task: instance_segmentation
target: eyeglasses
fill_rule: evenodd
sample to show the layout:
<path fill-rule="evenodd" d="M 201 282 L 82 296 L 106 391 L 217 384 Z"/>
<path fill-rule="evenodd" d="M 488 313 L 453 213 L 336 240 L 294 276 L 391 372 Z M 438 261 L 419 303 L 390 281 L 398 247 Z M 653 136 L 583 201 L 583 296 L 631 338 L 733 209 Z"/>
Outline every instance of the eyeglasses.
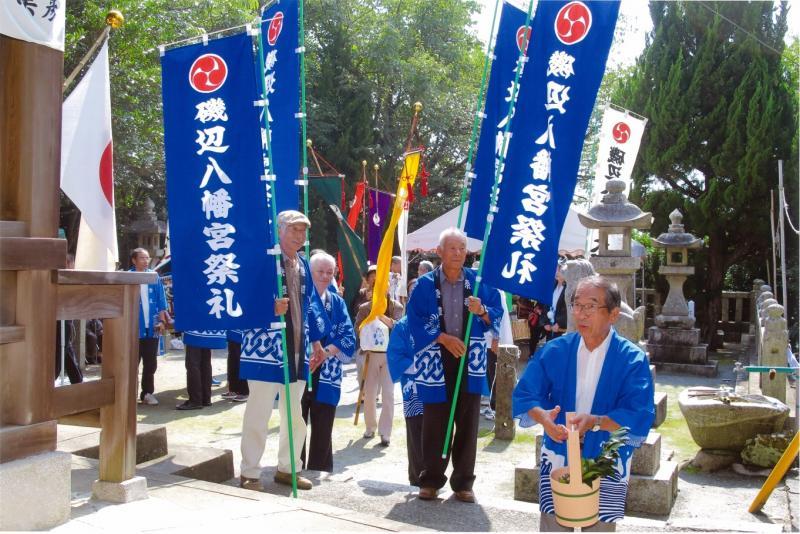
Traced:
<path fill-rule="evenodd" d="M 572 303 L 573 311 L 575 313 L 584 313 L 589 316 L 594 315 L 599 309 L 604 308 L 609 308 L 606 306 L 601 306 L 597 304 L 593 303 L 588 304 Z"/>

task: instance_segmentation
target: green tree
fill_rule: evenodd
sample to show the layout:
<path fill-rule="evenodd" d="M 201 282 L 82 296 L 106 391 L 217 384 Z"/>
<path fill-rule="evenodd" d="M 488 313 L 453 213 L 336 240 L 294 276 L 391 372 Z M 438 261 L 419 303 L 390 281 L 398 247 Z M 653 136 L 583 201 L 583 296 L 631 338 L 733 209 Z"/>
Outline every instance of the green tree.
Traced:
<path fill-rule="evenodd" d="M 696 297 L 707 341 L 711 341 L 720 312 L 725 276 L 731 266 L 747 263 L 764 266 L 771 246 L 769 224 L 770 189 L 777 186 L 777 159 L 789 159 L 792 154 L 792 131 L 796 141 L 797 115 L 781 61 L 789 6 L 784 2 L 774 6 L 772 2 L 650 2 L 650 10 L 654 26 L 633 76 L 622 85 L 617 102 L 649 118 L 634 176 L 633 202 L 639 201 L 657 217 L 652 231 L 656 235 L 668 225 L 665 215 L 677 206 L 684 214 L 688 230 L 704 238 L 708 247 L 698 255 L 696 282 L 700 292 Z M 762 271 L 750 275 L 765 275 Z"/>

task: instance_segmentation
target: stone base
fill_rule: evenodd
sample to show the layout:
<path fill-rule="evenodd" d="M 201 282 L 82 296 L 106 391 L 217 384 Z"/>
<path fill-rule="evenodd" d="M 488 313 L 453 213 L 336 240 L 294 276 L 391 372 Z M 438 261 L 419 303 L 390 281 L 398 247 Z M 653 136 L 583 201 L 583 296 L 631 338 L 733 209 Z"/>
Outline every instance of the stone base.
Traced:
<path fill-rule="evenodd" d="M 650 431 L 644 444 L 633 452 L 631 463 L 631 474 L 636 475 L 652 476 L 657 473 L 661 460 L 661 437 L 659 433 Z"/>
<path fill-rule="evenodd" d="M 71 508 L 71 455 L 63 452 L 50 452 L 0 464 L 0 530 L 22 531 L 50 529 L 69 520 Z"/>
<path fill-rule="evenodd" d="M 180 476 L 217 483 L 222 483 L 234 477 L 233 454 L 231 450 L 206 447 L 195 447 L 175 445 L 170 447 L 170 452 L 167 456 L 141 464 L 139 468 L 147 468 L 149 472 L 156 472 Z"/>
<path fill-rule="evenodd" d="M 667 403 L 668 397 L 666 392 L 655 392 L 654 397 L 654 402 L 656 410 L 652 428 L 656 428 L 660 426 L 665 420 L 667 415 Z"/>
<path fill-rule="evenodd" d="M 68 452 L 75 455 L 93 459 L 99 459 L 99 451 L 100 429 L 96 428 L 58 424 L 58 450 Z M 167 455 L 168 449 L 166 426 L 138 423 L 136 431 L 136 465 Z"/>
<path fill-rule="evenodd" d="M 677 462 L 671 461 L 662 462 L 656 473 L 652 476 L 631 475 L 629 485 L 626 502 L 626 513 L 642 513 L 665 516 L 669 515 L 677 496 L 677 486 L 679 467 Z M 515 477 L 514 496 L 515 500 L 538 503 L 539 467 L 521 466 L 515 469 Z"/>
<path fill-rule="evenodd" d="M 660 372 L 664 372 L 672 374 L 685 374 L 712 378 L 718 375 L 718 360 L 710 360 L 705 364 L 676 363 L 664 362 L 655 362 L 656 367 Z"/>
<path fill-rule="evenodd" d="M 677 345 L 681 346 L 692 347 L 700 344 L 700 329 L 696 328 L 663 328 L 656 326 L 649 328 L 647 333 L 648 345 Z"/>
<path fill-rule="evenodd" d="M 146 499 L 147 497 L 147 483 L 146 478 L 140 476 L 136 476 L 128 480 L 119 483 L 97 480 L 93 484 L 93 497 L 99 500 L 117 503 L 124 503 Z"/>

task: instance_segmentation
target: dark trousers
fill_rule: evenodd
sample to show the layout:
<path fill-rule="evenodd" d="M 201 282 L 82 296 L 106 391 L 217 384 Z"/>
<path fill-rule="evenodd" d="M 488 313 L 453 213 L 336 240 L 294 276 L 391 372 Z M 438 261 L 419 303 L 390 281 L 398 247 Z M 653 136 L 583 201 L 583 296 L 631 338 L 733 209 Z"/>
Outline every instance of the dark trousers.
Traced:
<path fill-rule="evenodd" d="M 424 405 L 422 430 L 423 468 L 420 474 L 420 487 L 440 489 L 448 479 L 444 474 L 451 456 L 453 460 L 453 470 L 450 480 L 450 486 L 455 491 L 471 490 L 475 479 L 474 471 L 479 423 L 480 401 L 480 394 L 466 393 L 467 373 L 465 369 L 456 406 L 452 442 L 446 459 L 441 458 L 450 412 L 450 402 L 453 397 L 458 369 L 458 360 L 442 349 L 442 356 L 448 402 L 442 403 L 428 403 Z"/>
<path fill-rule="evenodd" d="M 241 348 L 241 343 L 228 340 L 227 370 L 228 390 L 241 395 L 249 395 L 249 389 L 247 380 L 243 380 L 239 377 Z"/>
<path fill-rule="evenodd" d="M 64 350 L 64 362 L 65 372 L 69 379 L 70 384 L 76 384 L 83 382 L 83 377 L 73 345 L 74 335 L 72 331 L 75 327 L 72 321 L 67 321 L 65 325 L 66 339 Z M 61 372 L 61 322 L 57 320 L 56 346 L 55 369 L 55 377 L 58 378 Z"/>
<path fill-rule="evenodd" d="M 158 338 L 139 338 L 139 361 L 143 363 L 141 382 L 141 386 L 140 399 L 142 399 L 146 393 L 154 394 L 154 376 L 157 369 Z"/>
<path fill-rule="evenodd" d="M 422 438 L 423 418 L 422 414 L 411 417 L 406 417 L 406 435 L 407 443 L 409 483 L 413 486 L 420 486 L 420 475 L 423 465 Z"/>
<path fill-rule="evenodd" d="M 492 410 L 495 410 L 496 404 L 496 393 L 495 382 L 497 363 L 497 354 L 492 350 L 487 348 L 487 380 L 490 391 L 490 406 Z"/>
<path fill-rule="evenodd" d="M 212 377 L 211 356 L 211 349 L 185 345 L 185 361 L 187 390 L 189 397 L 189 402 L 193 404 L 204 405 L 209 405 L 211 401 L 211 381 Z"/>
<path fill-rule="evenodd" d="M 306 424 L 310 423 L 311 428 L 308 443 L 308 456 L 306 456 L 306 444 L 304 444 L 301 454 L 301 459 L 306 469 L 329 472 L 333 472 L 332 435 L 332 430 L 335 418 L 336 406 L 319 402 L 315 399 L 315 392 L 318 386 L 319 370 L 312 376 L 314 393 L 305 388 L 301 403 L 302 416 Z"/>

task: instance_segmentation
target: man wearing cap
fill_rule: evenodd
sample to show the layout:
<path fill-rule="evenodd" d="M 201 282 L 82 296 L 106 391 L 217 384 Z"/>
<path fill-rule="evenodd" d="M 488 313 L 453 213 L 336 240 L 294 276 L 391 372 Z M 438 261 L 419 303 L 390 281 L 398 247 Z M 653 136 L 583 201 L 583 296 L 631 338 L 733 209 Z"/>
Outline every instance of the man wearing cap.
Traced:
<path fill-rule="evenodd" d="M 285 298 L 274 298 L 274 312 L 285 324 L 290 396 L 294 457 L 298 465 L 306 434 L 306 427 L 301 414 L 301 400 L 308 372 L 308 346 L 310 342 L 314 358 L 322 359 L 326 356 L 320 342 L 330 331 L 330 322 L 313 284 L 308 262 L 297 253 L 304 245 L 310 222 L 304 214 L 289 209 L 278 214 L 279 239 Z M 242 456 L 240 482 L 241 488 L 262 491 L 261 474 L 261 459 L 265 447 L 268 424 L 275 397 L 279 396 L 280 430 L 277 471 L 274 478 L 275 482 L 287 485 L 292 484 L 280 324 L 274 323 L 263 328 L 244 331 L 241 350 L 240 377 L 247 379 L 250 392 L 243 419 L 241 448 Z M 297 475 L 298 489 L 311 489 L 311 483 L 307 478 Z M 275 288 L 265 288 L 271 293 Z"/>

